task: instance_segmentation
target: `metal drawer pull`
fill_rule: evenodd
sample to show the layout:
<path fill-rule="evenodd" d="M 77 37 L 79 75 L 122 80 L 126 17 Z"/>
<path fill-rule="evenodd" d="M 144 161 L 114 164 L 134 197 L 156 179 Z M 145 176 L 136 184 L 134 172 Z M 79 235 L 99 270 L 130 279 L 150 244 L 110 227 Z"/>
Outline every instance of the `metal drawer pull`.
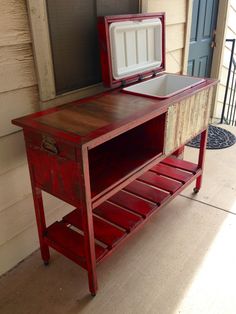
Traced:
<path fill-rule="evenodd" d="M 42 142 L 42 145 L 41 145 L 43 149 L 49 153 L 56 155 L 59 154 L 59 150 L 56 144 L 56 142 L 53 138 L 45 137 Z"/>

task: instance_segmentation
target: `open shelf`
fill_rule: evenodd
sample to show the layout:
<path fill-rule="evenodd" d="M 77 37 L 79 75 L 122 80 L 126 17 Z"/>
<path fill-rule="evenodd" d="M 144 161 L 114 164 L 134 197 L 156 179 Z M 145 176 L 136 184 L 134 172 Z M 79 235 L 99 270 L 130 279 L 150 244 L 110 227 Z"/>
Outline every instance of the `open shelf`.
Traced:
<path fill-rule="evenodd" d="M 165 114 L 163 114 L 138 126 L 94 148 L 90 149 L 88 153 L 89 161 L 90 181 L 92 197 L 97 197 L 101 194 L 106 192 L 106 190 L 111 188 L 122 180 L 124 180 L 154 159 L 161 155 L 163 151 L 164 132 L 165 120 Z"/>
<path fill-rule="evenodd" d="M 202 172 L 197 165 L 189 162 L 169 157 L 151 169 L 100 205 L 93 210 L 93 217 L 95 244 L 96 261 L 98 263 L 119 245 L 126 238 L 145 223 L 149 218 L 153 214 L 178 194 L 189 184 L 199 176 Z M 86 268 L 84 246 L 84 240 L 82 218 L 82 214 L 80 209 L 75 209 L 63 218 L 61 222 L 57 222 L 48 227 L 45 238 L 47 243 L 52 247 L 85 268 Z"/>

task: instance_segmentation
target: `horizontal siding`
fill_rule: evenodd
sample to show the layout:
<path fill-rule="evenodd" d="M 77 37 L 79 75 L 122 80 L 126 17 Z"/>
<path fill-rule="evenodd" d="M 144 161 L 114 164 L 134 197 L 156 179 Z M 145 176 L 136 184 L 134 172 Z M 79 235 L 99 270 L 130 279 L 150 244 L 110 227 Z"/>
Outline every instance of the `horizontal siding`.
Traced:
<path fill-rule="evenodd" d="M 0 176 L 5 173 L 14 169 L 26 163 L 26 157 L 24 140 L 23 136 L 23 132 L 17 132 L 4 137 L 0 138 Z"/>
<path fill-rule="evenodd" d="M 28 195 L 27 197 L 13 205 L 5 209 L 4 211 L 0 212 L 0 247 L 5 243 L 15 237 L 19 234 L 23 232 L 31 226 L 35 224 L 35 219 L 32 195 Z M 66 207 L 66 204 L 59 200 L 45 193 L 45 206 L 47 215 L 59 208 Z M 61 219 L 60 215 L 55 219 Z"/>
<path fill-rule="evenodd" d="M 173 0 L 169 1 L 165 0 L 148 0 L 147 7 L 147 11 L 150 12 L 165 12 L 166 14 L 166 23 L 167 25 L 174 24 L 185 23 L 186 21 L 187 1 L 185 0 Z"/>
<path fill-rule="evenodd" d="M 20 166 L 13 170 L 5 173 L 0 176 L 0 215 L 7 208 L 14 204 L 15 204 L 23 199 L 28 195 L 31 193 L 31 189 L 27 163 L 23 164 L 25 165 Z M 0 241 L 1 243 L 1 238 Z"/>
<path fill-rule="evenodd" d="M 6 219 L 5 217 L 5 221 L 11 229 L 11 233 L 7 230 L 5 230 L 4 237 L 10 239 L 3 243 L 0 247 L 0 254 L 1 258 L 0 265 L 0 275 L 5 273 L 29 255 L 39 247 L 38 239 L 37 230 L 34 217 L 30 220 L 25 216 L 26 221 L 22 221 L 17 225 L 13 225 L 19 230 L 16 232 L 11 228 L 10 224 L 15 222 L 17 219 L 16 215 L 12 222 Z M 67 205 L 58 206 L 57 200 L 48 198 L 47 204 L 49 208 L 46 217 L 49 224 L 61 217 L 70 211 L 71 207 Z M 33 205 L 32 200 L 27 206 L 33 213 Z M 19 208 L 25 209 L 21 205 L 25 203 L 19 203 Z M 18 215 L 22 215 L 18 208 Z M 55 207 L 55 201 L 57 205 Z M 21 232 L 18 231 L 21 230 Z"/>
<path fill-rule="evenodd" d="M 166 28 L 166 51 L 167 53 L 171 51 L 184 48 L 184 41 L 185 23 L 179 23 L 181 24 L 168 25 Z"/>
<path fill-rule="evenodd" d="M 25 0 L 1 0 L 0 21 L 0 153 L 0 257 L 0 275 L 10 269 L 38 247 L 37 232 L 35 227 L 35 223 L 28 168 L 26 160 L 25 148 L 23 134 L 17 127 L 11 124 L 11 120 L 20 116 L 37 111 L 39 108 L 39 101 L 37 85 L 31 41 L 28 18 Z M 46 201 L 50 206 L 49 214 L 51 218 L 57 212 L 58 202 L 52 201 Z"/>
<path fill-rule="evenodd" d="M 25 44 L 21 45 L 16 45 L 12 46 L 0 47 L 0 93 L 18 89 L 31 86 L 36 85 L 36 79 L 34 67 L 34 62 L 32 53 L 32 49 L 30 44 Z"/>
<path fill-rule="evenodd" d="M 28 22 L 27 15 L 26 4 L 26 0 L 1 0 L 0 21 L 0 47 L 4 46 L 30 43 L 31 41 Z"/>
<path fill-rule="evenodd" d="M 179 49 L 179 50 L 172 51 L 167 54 L 166 57 L 166 71 L 168 72 L 175 73 L 179 73 L 182 71 L 182 67 L 183 61 L 182 63 L 183 53 L 183 49 Z"/>
<path fill-rule="evenodd" d="M 8 92 L 0 93 L 0 137 L 15 132 L 19 130 L 19 128 L 11 123 L 11 120 L 20 116 L 32 113 L 39 110 L 38 97 L 38 91 L 37 86 L 33 86 L 25 88 L 15 90 Z"/>
<path fill-rule="evenodd" d="M 177 73 L 182 72 L 183 66 L 183 58 L 185 39 L 186 18 L 187 6 L 187 1 L 183 0 L 174 0 L 170 1 L 158 0 L 147 0 L 144 6 L 146 12 L 166 12 L 166 72 Z"/>

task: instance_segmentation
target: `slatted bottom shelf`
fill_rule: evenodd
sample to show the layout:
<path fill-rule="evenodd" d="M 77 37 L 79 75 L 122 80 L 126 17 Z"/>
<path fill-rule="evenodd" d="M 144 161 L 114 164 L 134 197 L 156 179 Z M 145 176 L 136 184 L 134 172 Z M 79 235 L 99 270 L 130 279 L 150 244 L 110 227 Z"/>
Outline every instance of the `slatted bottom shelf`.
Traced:
<path fill-rule="evenodd" d="M 98 263 L 101 260 L 135 229 L 146 221 L 148 217 L 169 201 L 176 195 L 186 186 L 194 180 L 197 176 L 201 174 L 201 170 L 197 168 L 197 165 L 189 162 L 169 157 L 157 165 L 103 203 L 93 210 L 94 235 L 96 244 L 95 247 L 96 259 Z M 81 211 L 76 209 L 64 217 L 61 222 L 56 222 L 47 229 L 47 233 L 45 237 L 46 242 L 52 247 L 85 268 L 86 268 L 82 219 Z"/>

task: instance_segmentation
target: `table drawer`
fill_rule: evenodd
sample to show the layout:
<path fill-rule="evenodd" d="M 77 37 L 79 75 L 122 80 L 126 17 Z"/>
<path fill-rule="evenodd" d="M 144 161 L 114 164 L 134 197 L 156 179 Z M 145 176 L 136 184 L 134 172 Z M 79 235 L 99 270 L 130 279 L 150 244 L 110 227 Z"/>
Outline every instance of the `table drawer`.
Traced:
<path fill-rule="evenodd" d="M 63 142 L 58 138 L 56 138 L 50 135 L 39 133 L 27 131 L 24 132 L 25 137 L 26 145 L 33 148 L 38 149 L 47 153 L 51 155 L 56 155 L 62 158 L 65 158 L 71 160 L 75 160 L 76 162 L 76 147 L 71 144 Z"/>

